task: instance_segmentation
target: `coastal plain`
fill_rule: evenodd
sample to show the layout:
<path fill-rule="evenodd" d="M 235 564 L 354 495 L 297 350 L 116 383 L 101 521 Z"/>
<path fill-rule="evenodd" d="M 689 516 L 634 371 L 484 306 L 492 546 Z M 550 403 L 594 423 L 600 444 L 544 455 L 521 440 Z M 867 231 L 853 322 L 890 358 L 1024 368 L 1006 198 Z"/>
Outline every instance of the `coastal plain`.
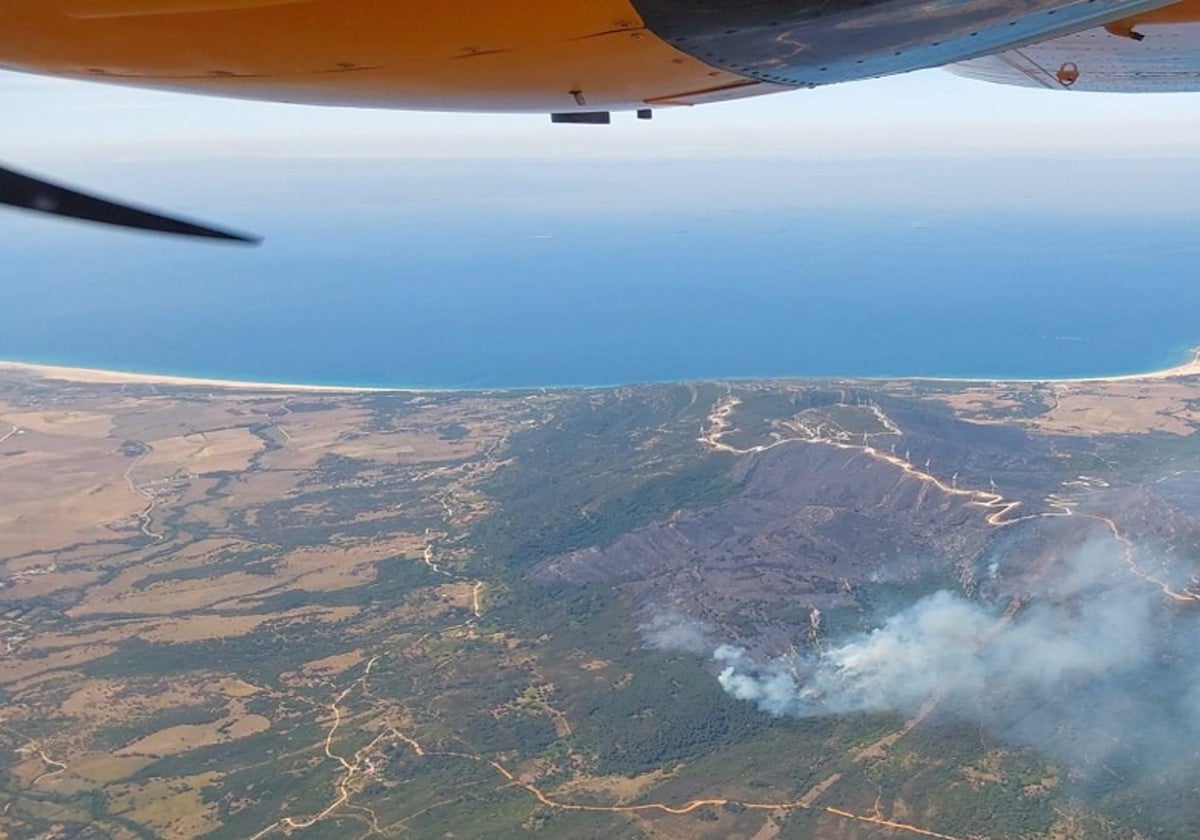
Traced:
<path fill-rule="evenodd" d="M 955 703 L 956 685 L 939 685 L 908 707 L 772 706 L 729 684 L 721 649 L 759 663 L 804 663 L 871 633 L 929 593 L 946 592 L 994 618 L 996 635 L 1049 608 L 1086 613 L 1091 595 L 1145 604 L 1156 666 L 1171 667 L 1200 612 L 1200 373 L 1193 365 L 1155 376 L 1056 382 L 781 380 L 494 392 L 361 391 L 195 382 L 5 365 L 0 375 L 0 838 L 512 837 L 776 838 L 1189 838 L 1200 809 L 1185 793 L 1200 784 L 1200 762 L 1189 721 L 1176 727 L 1185 750 L 1168 764 L 1065 748 L 1055 740 L 1079 720 L 1055 716 L 1052 736 L 1025 734 L 1045 708 L 1006 698 L 1003 724 Z M 1063 590 L 1063 566 L 1088 561 L 1088 586 Z M 1088 675 L 1069 674 L 1062 691 L 1091 696 Z M 759 681 L 777 671 L 763 664 L 741 675 Z"/>

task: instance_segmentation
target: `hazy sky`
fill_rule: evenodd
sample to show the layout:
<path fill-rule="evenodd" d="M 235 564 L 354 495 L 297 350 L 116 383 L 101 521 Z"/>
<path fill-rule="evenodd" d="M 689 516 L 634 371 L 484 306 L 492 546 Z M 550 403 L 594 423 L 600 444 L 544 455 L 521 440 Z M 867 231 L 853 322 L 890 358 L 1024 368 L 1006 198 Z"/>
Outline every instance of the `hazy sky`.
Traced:
<path fill-rule="evenodd" d="M 710 106 L 661 110 L 650 124 L 620 113 L 612 126 L 552 126 L 545 115 L 468 115 L 335 109 L 233 101 L 0 73 L 0 111 L 6 115 L 3 159 L 34 166 L 47 162 L 142 158 L 355 157 L 470 157 L 518 156 L 538 158 L 816 157 L 1122 157 L 1195 156 L 1200 148 L 1200 101 L 1195 94 L 1147 95 L 1104 95 L 1010 88 L 967 80 L 937 70 Z"/>

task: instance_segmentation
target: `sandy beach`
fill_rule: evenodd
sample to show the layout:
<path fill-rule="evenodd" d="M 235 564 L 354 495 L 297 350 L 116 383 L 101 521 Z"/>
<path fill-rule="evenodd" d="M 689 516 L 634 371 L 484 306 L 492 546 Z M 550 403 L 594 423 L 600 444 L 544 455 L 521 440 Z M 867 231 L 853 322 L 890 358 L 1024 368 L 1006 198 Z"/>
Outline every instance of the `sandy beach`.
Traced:
<path fill-rule="evenodd" d="M 416 392 L 420 389 L 408 389 L 359 386 L 333 386 L 306 384 L 258 382 L 210 378 L 188 377 L 76 367 L 47 365 L 8 361 L 0 361 L 0 372 L 10 371 L 42 378 L 81 383 L 110 384 L 137 384 L 188 387 L 204 387 L 264 391 L 310 392 L 333 393 Z"/>
<path fill-rule="evenodd" d="M 1192 356 L 1188 361 L 1166 369 L 1144 373 L 1112 376 L 1065 380 L 1061 381 L 1084 382 L 1111 381 L 1123 381 L 1164 379 L 1200 375 L 1200 347 L 1192 348 Z"/>
<path fill-rule="evenodd" d="M 859 379 L 870 381 L 882 381 L 983 383 L 1038 383 L 1071 384 L 1165 380 L 1200 375 L 1200 346 L 1191 350 L 1192 355 L 1189 360 L 1171 367 L 1147 372 L 1106 376 L 1026 378 L 901 376 L 879 377 L 860 377 Z M 853 381 L 856 377 L 846 377 L 844 381 Z"/>
<path fill-rule="evenodd" d="M 18 362 L 0 360 L 0 372 L 10 371 L 42 378 L 81 383 L 110 384 L 138 384 L 183 387 L 201 387 L 263 391 L 335 393 L 432 392 L 439 389 L 398 388 L 322 385 L 295 383 L 263 382 L 180 376 Z M 1165 369 L 1140 373 L 1091 377 L 1025 379 L 908 376 L 880 377 L 845 377 L 845 381 L 860 379 L 866 381 L 925 381 L 958 382 L 1075 383 L 1123 382 L 1161 380 L 1200 375 L 1200 347 L 1196 347 L 1188 361 Z"/>

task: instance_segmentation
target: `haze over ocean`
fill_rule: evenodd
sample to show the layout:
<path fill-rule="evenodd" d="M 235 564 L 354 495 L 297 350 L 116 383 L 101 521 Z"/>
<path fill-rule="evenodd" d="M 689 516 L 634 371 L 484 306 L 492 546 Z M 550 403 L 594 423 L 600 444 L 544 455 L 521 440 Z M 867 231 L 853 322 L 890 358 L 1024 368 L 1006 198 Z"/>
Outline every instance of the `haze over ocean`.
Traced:
<path fill-rule="evenodd" d="M 268 236 L 261 249 L 243 249 L 126 234 L 10 213 L 0 215 L 4 305 L 0 312 L 0 359 L 256 381 L 454 388 L 589 385 L 710 378 L 910 375 L 1003 378 L 1053 378 L 1140 372 L 1180 362 L 1200 339 L 1199 210 L 1194 201 L 1200 168 L 1195 161 L 906 160 L 532 161 L 277 160 L 173 162 L 129 161 L 107 167 L 105 190 Z M 76 177 L 67 165 L 54 173 L 64 180 Z"/>

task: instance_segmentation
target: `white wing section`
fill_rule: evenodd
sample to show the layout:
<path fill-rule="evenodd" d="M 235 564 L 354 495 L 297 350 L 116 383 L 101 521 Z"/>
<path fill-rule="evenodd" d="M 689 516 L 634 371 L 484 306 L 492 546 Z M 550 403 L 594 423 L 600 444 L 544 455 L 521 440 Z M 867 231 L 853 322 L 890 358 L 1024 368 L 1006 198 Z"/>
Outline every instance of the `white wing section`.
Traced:
<path fill-rule="evenodd" d="M 950 65 L 946 68 L 959 75 L 998 84 L 1098 92 L 1179 92 L 1200 91 L 1200 23 L 1135 25 L 1136 34 L 1145 36 L 1142 40 L 1111 34 L 1102 27 Z"/>

